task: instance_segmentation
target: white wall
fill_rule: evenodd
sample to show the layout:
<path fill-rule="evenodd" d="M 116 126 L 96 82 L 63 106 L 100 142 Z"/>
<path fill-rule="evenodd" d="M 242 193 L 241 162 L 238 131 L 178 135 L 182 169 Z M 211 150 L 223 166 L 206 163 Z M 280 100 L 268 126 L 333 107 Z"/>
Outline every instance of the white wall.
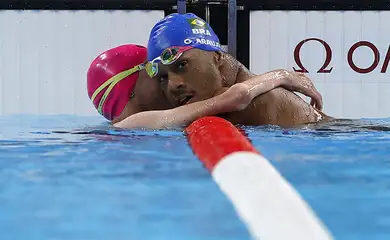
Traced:
<path fill-rule="evenodd" d="M 390 42 L 390 12 L 386 11 L 343 11 L 255 11 L 251 13 L 250 46 L 250 69 L 256 73 L 260 73 L 274 69 L 281 68 L 293 69 L 298 67 L 294 59 L 294 49 L 299 42 L 307 38 L 319 38 L 328 43 L 332 51 L 332 58 L 328 68 L 334 67 L 330 73 L 316 73 L 324 63 L 326 57 L 325 50 L 321 43 L 313 41 L 306 42 L 302 47 L 300 57 L 305 68 L 309 71 L 308 75 L 312 78 L 316 86 L 323 95 L 325 112 L 335 117 L 358 118 L 375 118 L 390 117 L 390 66 L 385 73 L 380 73 Z M 375 45 L 379 52 L 379 64 L 371 73 L 357 73 L 349 66 L 347 58 L 348 52 L 352 45 L 359 41 L 368 41 Z M 367 47 L 358 47 L 354 53 L 352 59 L 359 68 L 367 68 L 374 62 L 374 53 Z"/>
<path fill-rule="evenodd" d="M 146 45 L 150 30 L 157 21 L 164 17 L 164 11 L 22 11 L 2 10 L 0 16 L 0 114 L 63 114 L 98 115 L 88 97 L 86 87 L 86 73 L 90 64 L 98 54 L 112 47 L 128 43 L 133 43 Z"/>

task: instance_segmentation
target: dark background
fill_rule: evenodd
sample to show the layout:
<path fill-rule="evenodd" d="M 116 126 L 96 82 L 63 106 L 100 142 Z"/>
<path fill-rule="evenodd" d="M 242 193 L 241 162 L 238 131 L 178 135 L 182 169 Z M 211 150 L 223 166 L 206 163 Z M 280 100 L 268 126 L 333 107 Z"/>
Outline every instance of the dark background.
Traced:
<path fill-rule="evenodd" d="M 126 8 L 131 9 L 137 8 L 142 9 L 166 9 L 176 4 L 176 0 L 0 0 L 0 9 L 24 9 L 22 8 L 36 9 L 117 9 Z M 362 0 L 360 1 L 342 0 L 273 0 L 237 0 L 238 4 L 244 6 L 249 9 L 280 10 L 284 9 L 293 10 L 377 10 L 390 9 L 390 1 L 378 0 Z M 200 5 L 206 2 L 227 2 L 227 0 L 189 0 L 186 2 L 196 2 Z"/>
<path fill-rule="evenodd" d="M 237 5 L 240 6 L 237 15 L 237 59 L 249 68 L 249 35 L 250 21 L 249 23 L 250 10 L 332 10 L 336 11 L 345 10 L 390 10 L 390 0 L 367 0 L 363 1 L 337 0 L 293 0 L 237 0 Z M 63 10 L 114 10 L 118 9 L 127 10 L 164 10 L 166 15 L 172 13 L 176 12 L 176 0 L 0 0 L 0 9 L 16 9 L 20 10 L 27 9 L 34 9 L 38 10 L 42 9 Z M 213 28 L 219 37 L 222 45 L 227 45 L 227 0 L 187 0 L 187 12 L 192 12 L 204 19 L 206 5 L 209 5 L 210 11 L 210 23 Z"/>

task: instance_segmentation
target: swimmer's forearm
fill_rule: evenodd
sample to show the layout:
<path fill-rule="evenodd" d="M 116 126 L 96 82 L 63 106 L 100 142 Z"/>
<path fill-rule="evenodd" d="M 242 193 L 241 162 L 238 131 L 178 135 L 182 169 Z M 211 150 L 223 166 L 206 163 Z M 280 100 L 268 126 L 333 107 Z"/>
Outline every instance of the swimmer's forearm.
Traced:
<path fill-rule="evenodd" d="M 193 103 L 175 108 L 173 109 L 157 111 L 147 111 L 134 114 L 130 116 L 118 123 L 114 124 L 115 127 L 128 129 L 133 128 L 137 128 L 160 129 L 164 128 L 184 126 L 188 125 L 192 122 L 201 117 L 212 115 L 215 115 L 229 111 L 232 107 L 228 105 L 230 101 L 225 101 L 226 95 L 222 95 L 217 96 L 203 101 Z"/>
<path fill-rule="evenodd" d="M 262 94 L 274 89 L 283 85 L 285 77 L 284 72 L 285 71 L 281 71 L 277 70 L 278 71 L 273 71 L 269 72 L 259 75 L 253 77 L 243 82 L 242 83 L 248 86 L 248 92 L 250 95 L 252 99 Z"/>
<path fill-rule="evenodd" d="M 169 111 L 167 110 L 163 110 L 159 111 L 150 111 L 140 112 L 132 115 L 119 122 L 114 124 L 114 127 L 122 128 L 124 129 L 139 128 L 143 128 L 156 129 L 163 128 L 163 126 L 161 126 L 161 120 L 164 116 L 166 111 Z"/>

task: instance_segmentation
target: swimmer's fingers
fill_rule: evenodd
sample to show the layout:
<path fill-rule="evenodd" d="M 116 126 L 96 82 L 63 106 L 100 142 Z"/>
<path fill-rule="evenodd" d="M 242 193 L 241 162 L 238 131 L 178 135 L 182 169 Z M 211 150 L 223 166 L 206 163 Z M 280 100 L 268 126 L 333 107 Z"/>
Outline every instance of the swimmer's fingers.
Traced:
<path fill-rule="evenodd" d="M 311 97 L 310 105 L 314 107 L 316 107 L 316 104 L 314 99 L 312 98 Z"/>
<path fill-rule="evenodd" d="M 302 73 L 297 73 L 297 75 L 300 79 L 301 80 L 302 88 L 304 90 L 302 93 L 311 98 L 311 102 L 310 103 L 311 105 L 319 110 L 322 110 L 323 106 L 323 103 L 322 96 L 315 87 L 311 79 L 310 79 Z"/>
<path fill-rule="evenodd" d="M 322 110 L 323 104 L 322 97 L 320 93 L 315 89 L 311 88 L 312 89 L 309 89 L 302 94 L 304 94 L 309 97 L 311 98 L 310 105 L 311 105 L 319 110 Z"/>
<path fill-rule="evenodd" d="M 322 103 L 321 101 L 317 102 L 316 101 L 314 98 L 311 98 L 311 100 L 310 105 L 311 105 L 319 110 L 322 110 L 323 105 L 322 107 Z"/>
<path fill-rule="evenodd" d="M 319 110 L 322 110 L 323 106 L 323 103 L 322 96 L 317 90 L 314 86 L 315 85 L 313 85 L 308 88 L 307 89 L 307 96 L 311 97 L 311 101 L 310 103 L 311 105 Z"/>
<path fill-rule="evenodd" d="M 322 110 L 323 106 L 323 103 L 322 96 L 317 90 L 316 88 L 315 90 L 314 84 L 311 89 L 310 89 L 312 93 L 311 100 L 311 105 L 319 110 Z"/>
<path fill-rule="evenodd" d="M 291 91 L 299 92 L 300 93 L 306 96 L 311 98 L 311 102 L 310 103 L 311 105 L 319 110 L 322 110 L 323 104 L 322 97 L 320 93 L 318 92 L 310 78 L 309 78 L 302 73 L 289 72 L 291 73 L 287 80 L 288 84 L 286 84 L 282 85 L 282 86 Z"/>

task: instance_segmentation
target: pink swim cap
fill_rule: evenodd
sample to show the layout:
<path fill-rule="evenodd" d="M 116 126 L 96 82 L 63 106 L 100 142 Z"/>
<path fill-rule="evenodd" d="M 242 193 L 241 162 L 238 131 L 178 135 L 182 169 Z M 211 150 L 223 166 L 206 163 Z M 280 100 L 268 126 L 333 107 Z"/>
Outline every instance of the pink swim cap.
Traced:
<path fill-rule="evenodd" d="M 99 111 L 106 119 L 111 120 L 119 116 L 130 99 L 140 72 L 143 68 L 138 67 L 137 69 L 134 68 L 145 62 L 147 57 L 147 48 L 142 46 L 131 44 L 127 44 L 110 49 L 100 54 L 91 64 L 87 73 L 87 85 L 88 95 L 97 110 L 99 110 L 99 103 L 101 111 Z M 101 102 L 101 101 L 104 96 L 106 98 Z M 111 92 L 106 90 L 111 88 Z"/>

